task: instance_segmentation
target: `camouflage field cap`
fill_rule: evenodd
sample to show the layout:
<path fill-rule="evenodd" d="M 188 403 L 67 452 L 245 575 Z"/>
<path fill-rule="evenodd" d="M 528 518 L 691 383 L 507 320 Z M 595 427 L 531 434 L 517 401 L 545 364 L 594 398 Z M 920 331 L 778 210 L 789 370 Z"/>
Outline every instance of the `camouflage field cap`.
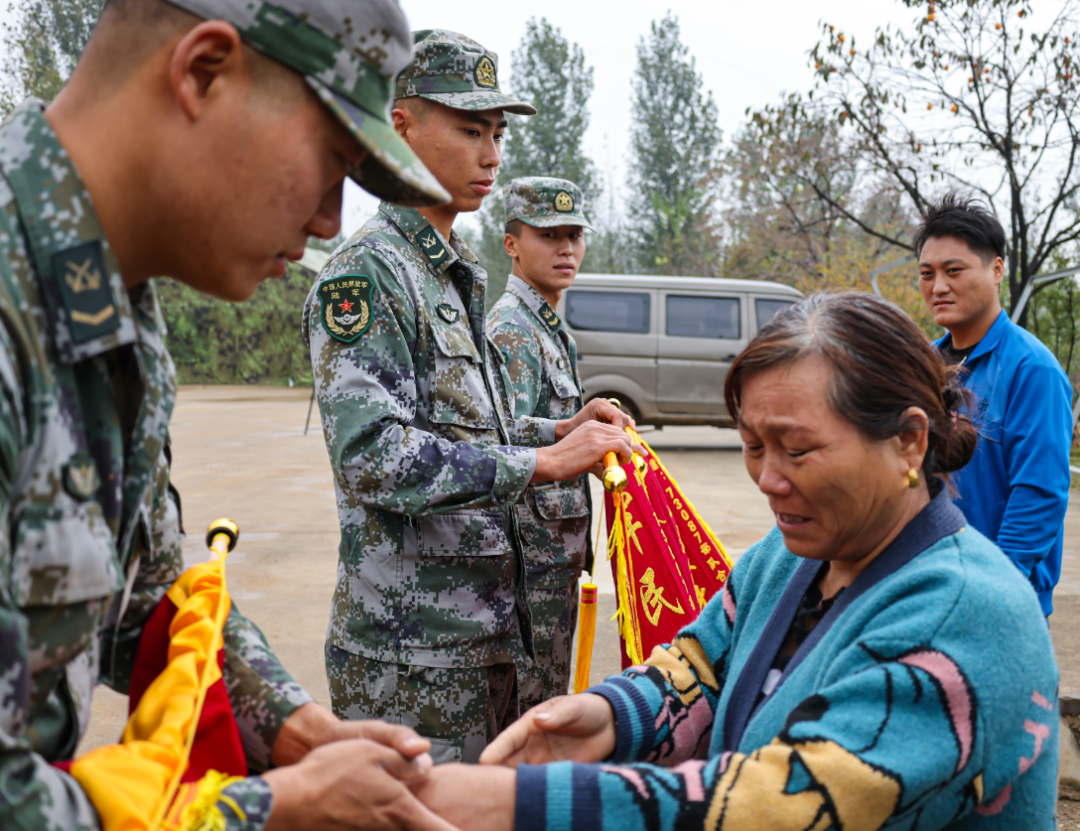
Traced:
<path fill-rule="evenodd" d="M 518 220 L 535 227 L 546 228 L 570 225 L 578 225 L 593 231 L 584 214 L 584 198 L 579 187 L 568 180 L 543 177 L 524 177 L 513 180 L 505 185 L 503 189 L 506 223 Z"/>
<path fill-rule="evenodd" d="M 246 44 L 300 73 L 328 107 L 369 152 L 365 161 L 351 172 L 350 177 L 375 196 L 403 205 L 421 207 L 447 203 L 451 198 L 394 129 L 389 115 L 396 73 L 408 65 L 413 55 L 413 42 L 406 18 L 395 0 L 229 0 L 167 0 L 172 4 L 203 19 L 220 19 L 233 24 Z"/>
<path fill-rule="evenodd" d="M 536 108 L 501 92 L 498 75 L 498 56 L 476 42 L 460 34 L 446 30 L 421 30 L 414 33 L 415 49 L 411 62 L 397 78 L 395 98 L 421 97 L 457 109 L 476 111 L 499 108 L 507 112 L 523 115 L 536 115 Z"/>

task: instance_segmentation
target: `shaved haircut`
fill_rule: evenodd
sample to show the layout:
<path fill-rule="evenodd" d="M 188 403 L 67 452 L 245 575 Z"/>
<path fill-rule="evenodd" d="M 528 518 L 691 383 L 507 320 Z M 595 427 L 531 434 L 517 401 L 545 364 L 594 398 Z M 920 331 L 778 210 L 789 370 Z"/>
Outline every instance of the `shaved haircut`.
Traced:
<path fill-rule="evenodd" d="M 516 238 L 520 238 L 523 224 L 522 220 L 518 219 L 514 219 L 506 223 L 505 228 L 505 233 L 510 235 Z"/>
<path fill-rule="evenodd" d="M 203 20 L 164 0 L 107 0 L 77 68 L 90 73 L 103 92 L 118 88 L 168 42 L 181 37 Z M 267 57 L 244 43 L 255 91 L 262 98 L 267 98 L 280 105 L 293 106 L 301 102 L 309 90 L 300 75 L 276 60 Z"/>
<path fill-rule="evenodd" d="M 396 99 L 394 102 L 394 108 L 399 108 L 410 112 L 417 120 L 420 124 L 424 124 L 439 105 L 435 102 L 416 96 Z"/>

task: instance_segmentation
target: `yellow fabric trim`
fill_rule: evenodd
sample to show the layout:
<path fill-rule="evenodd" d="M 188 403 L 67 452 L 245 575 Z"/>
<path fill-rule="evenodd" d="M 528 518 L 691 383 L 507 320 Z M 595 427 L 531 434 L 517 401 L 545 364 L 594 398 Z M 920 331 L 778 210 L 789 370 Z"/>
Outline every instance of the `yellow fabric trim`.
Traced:
<path fill-rule="evenodd" d="M 186 769 L 195 731 L 208 688 L 222 676 L 216 658 L 223 645 L 223 626 L 231 604 L 225 582 L 223 548 L 218 559 L 189 568 L 170 589 L 167 596 L 178 608 L 169 629 L 168 667 L 150 685 L 127 724 L 120 744 L 107 745 L 87 753 L 73 763 L 71 773 L 87 794 L 98 813 L 104 831 L 140 831 L 158 828 L 177 794 L 180 778 Z"/>

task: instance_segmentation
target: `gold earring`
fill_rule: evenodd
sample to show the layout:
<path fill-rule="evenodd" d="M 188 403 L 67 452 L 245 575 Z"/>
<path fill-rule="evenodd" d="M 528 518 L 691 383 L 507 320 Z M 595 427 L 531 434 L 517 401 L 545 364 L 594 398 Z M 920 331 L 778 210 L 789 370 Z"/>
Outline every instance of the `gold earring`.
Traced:
<path fill-rule="evenodd" d="M 918 472 L 912 467 L 907 473 L 907 483 L 909 488 L 914 489 L 919 487 L 920 483 L 920 478 Z"/>

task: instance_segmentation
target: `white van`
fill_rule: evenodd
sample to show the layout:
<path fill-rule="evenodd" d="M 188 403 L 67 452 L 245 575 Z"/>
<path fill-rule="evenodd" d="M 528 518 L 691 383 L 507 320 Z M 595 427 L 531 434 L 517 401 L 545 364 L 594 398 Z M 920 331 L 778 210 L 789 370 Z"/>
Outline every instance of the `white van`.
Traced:
<path fill-rule="evenodd" d="M 770 282 L 708 278 L 579 274 L 572 287 L 564 292 L 558 311 L 577 343 L 579 371 L 585 400 L 598 396 L 618 398 L 638 423 L 658 426 L 700 424 L 732 426 L 723 398 L 724 381 L 732 361 L 761 327 L 781 309 L 797 301 L 802 295 L 794 288 Z"/>

